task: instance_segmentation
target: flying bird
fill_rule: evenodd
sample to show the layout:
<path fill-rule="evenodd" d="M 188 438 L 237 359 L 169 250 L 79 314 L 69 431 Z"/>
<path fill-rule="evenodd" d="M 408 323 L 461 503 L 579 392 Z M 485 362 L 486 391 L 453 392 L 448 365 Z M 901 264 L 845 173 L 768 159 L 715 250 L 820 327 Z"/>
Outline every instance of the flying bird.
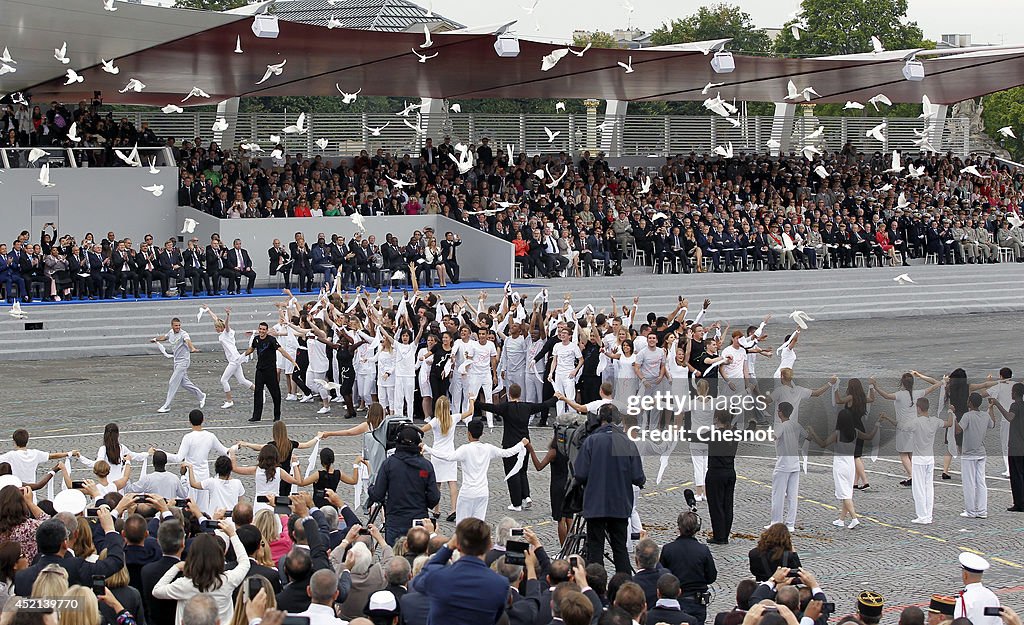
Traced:
<path fill-rule="evenodd" d="M 164 189 L 164 185 L 152 185 L 141 187 L 142 189 L 151 193 L 154 197 L 158 197 L 162 195 Z"/>
<path fill-rule="evenodd" d="M 545 169 L 538 169 L 533 172 L 534 176 L 542 180 L 544 180 L 546 176 L 546 172 Z"/>
<path fill-rule="evenodd" d="M 730 141 L 726 147 L 720 146 L 716 146 L 714 149 L 714 153 L 723 157 L 727 159 L 731 159 L 734 155 L 732 143 Z"/>
<path fill-rule="evenodd" d="M 1003 136 L 1003 137 L 1017 139 L 1013 131 L 1012 127 L 1008 126 L 997 130 L 997 133 Z"/>
<path fill-rule="evenodd" d="M 551 174 L 547 164 L 545 164 L 545 170 L 548 176 L 552 178 L 551 182 L 546 184 L 547 188 L 554 189 L 559 185 L 566 175 L 568 171 L 568 166 L 564 167 L 562 174 L 557 178 L 556 178 Z"/>
<path fill-rule="evenodd" d="M 897 199 L 897 209 L 903 210 L 909 207 L 910 205 L 909 201 L 908 201 L 904 192 L 901 192 Z"/>
<path fill-rule="evenodd" d="M 900 155 L 898 151 L 894 150 L 892 151 L 891 167 L 888 169 L 883 171 L 883 173 L 892 173 L 899 174 L 904 168 L 901 163 Z"/>
<path fill-rule="evenodd" d="M 361 91 L 361 86 L 357 91 L 353 93 L 347 93 L 343 91 L 340 87 L 338 83 L 336 83 L 336 89 L 343 95 L 343 104 L 350 104 L 356 101 L 358 95 Z"/>
<path fill-rule="evenodd" d="M 103 7 L 105 11 L 115 11 L 118 9 L 114 5 L 114 0 L 103 0 Z"/>
<path fill-rule="evenodd" d="M 395 186 L 401 189 L 405 187 L 413 187 L 417 183 L 409 182 L 399 179 L 394 179 L 389 176 L 385 175 L 385 178 L 391 182 Z"/>
<path fill-rule="evenodd" d="M 710 89 L 724 85 L 726 83 L 716 83 L 708 82 L 704 87 L 701 92 L 702 95 L 706 95 L 709 93 Z"/>
<path fill-rule="evenodd" d="M 272 160 L 277 161 L 283 161 L 284 155 L 283 151 L 279 149 L 274 149 L 270 154 Z"/>
<path fill-rule="evenodd" d="M 184 109 L 173 104 L 169 104 L 161 108 L 161 111 L 166 114 L 178 113 L 182 113 Z"/>
<path fill-rule="evenodd" d="M 18 70 L 16 68 L 6 63 L 0 63 L 0 76 L 9 73 L 14 73 Z"/>
<path fill-rule="evenodd" d="M 327 24 L 327 28 L 330 29 L 340 28 L 344 27 L 344 23 L 337 19 L 332 15 L 329 19 Z"/>
<path fill-rule="evenodd" d="M 16 319 L 25 319 L 29 316 L 27 313 L 23 312 L 20 301 L 15 300 L 12 305 L 8 315 Z"/>
<path fill-rule="evenodd" d="M 650 176 L 645 176 L 643 181 L 641 184 L 640 192 L 641 196 L 646 196 L 650 192 L 653 182 Z"/>
<path fill-rule="evenodd" d="M 433 45 L 433 41 L 431 37 L 431 33 L 428 25 L 424 24 L 423 31 L 424 31 L 425 41 L 419 47 L 423 49 L 431 47 Z"/>
<path fill-rule="evenodd" d="M 823 165 L 818 165 L 813 170 L 816 175 L 823 179 L 827 179 L 830 175 Z"/>
<path fill-rule="evenodd" d="M 234 51 L 235 54 L 243 54 L 244 52 L 242 48 L 240 39 L 240 35 L 236 35 L 236 45 Z"/>
<path fill-rule="evenodd" d="M 67 42 L 65 41 L 60 48 L 54 48 L 54 58 L 64 64 L 69 64 L 70 60 L 67 56 Z"/>
<path fill-rule="evenodd" d="M 884 143 L 886 140 L 886 138 L 882 131 L 886 127 L 886 123 L 884 122 L 875 126 L 867 132 L 865 136 L 873 138 L 880 142 Z"/>
<path fill-rule="evenodd" d="M 903 273 L 892 279 L 900 285 L 907 284 L 914 284 L 914 282 L 907 273 Z"/>
<path fill-rule="evenodd" d="M 67 135 L 68 139 L 76 143 L 81 142 L 81 137 L 78 136 L 77 131 L 77 122 L 75 122 L 69 127 Z"/>
<path fill-rule="evenodd" d="M 186 97 L 181 101 L 184 102 L 193 97 L 197 97 L 210 98 L 210 95 L 201 89 L 196 86 L 194 86 Z"/>
<path fill-rule="evenodd" d="M 432 55 L 423 55 L 419 53 L 414 49 L 410 49 L 418 58 L 418 63 L 426 63 L 427 60 L 437 57 L 439 53 L 435 53 Z"/>
<path fill-rule="evenodd" d="M 933 119 L 938 115 L 939 105 L 933 105 L 926 94 L 922 96 L 922 106 L 923 110 L 919 118 L 929 119 Z"/>
<path fill-rule="evenodd" d="M 66 82 L 64 83 L 65 87 L 74 83 L 80 83 L 84 81 L 84 78 L 72 69 L 66 69 Z"/>
<path fill-rule="evenodd" d="M 272 76 L 278 76 L 282 74 L 284 66 L 287 62 L 287 58 L 280 63 L 267 65 L 266 71 L 262 79 L 255 83 L 257 85 L 264 83 Z"/>
<path fill-rule="evenodd" d="M 820 155 L 823 153 L 813 145 L 809 145 L 802 148 L 802 152 L 804 157 L 808 160 L 813 160 L 814 155 Z"/>
<path fill-rule="evenodd" d="M 39 148 L 32 148 L 29 152 L 28 157 L 28 161 L 33 164 L 37 162 L 39 159 L 47 156 L 47 152 Z"/>
<path fill-rule="evenodd" d="M 822 136 L 825 130 L 824 126 L 818 126 L 813 132 L 805 137 L 806 140 L 810 140 L 818 138 Z"/>
<path fill-rule="evenodd" d="M 128 165 L 135 167 L 141 167 L 141 159 L 136 145 L 128 155 L 125 155 L 121 150 L 115 149 L 115 155 Z"/>
<path fill-rule="evenodd" d="M 814 319 L 808 315 L 803 311 L 799 310 L 795 310 L 788 316 L 802 329 L 807 329 L 807 321 L 814 321 Z"/>
<path fill-rule="evenodd" d="M 129 91 L 133 91 L 138 93 L 145 89 L 146 85 L 137 79 L 131 78 L 123 89 L 119 90 L 119 93 L 125 93 Z"/>
<path fill-rule="evenodd" d="M 853 101 L 847 101 L 845 105 L 843 110 L 848 110 L 852 109 L 857 110 L 861 110 L 865 108 L 863 104 Z"/>
<path fill-rule="evenodd" d="M 625 70 L 625 73 L 633 73 L 634 71 L 632 64 L 632 58 L 630 55 L 626 64 L 620 61 L 616 63 Z"/>
<path fill-rule="evenodd" d="M 245 151 L 254 153 L 259 152 L 263 152 L 263 150 L 258 143 L 244 143 L 240 144 L 240 148 Z"/>
<path fill-rule="evenodd" d="M 320 149 L 322 151 L 326 150 L 329 144 L 329 140 L 325 138 L 320 138 L 314 142 Z"/>
<path fill-rule="evenodd" d="M 582 50 L 578 52 L 574 50 L 570 47 L 567 48 L 570 52 L 578 57 L 582 58 L 587 51 L 592 47 L 592 43 L 588 42 Z"/>
<path fill-rule="evenodd" d="M 41 186 L 49 188 L 55 186 L 55 184 L 50 182 L 49 173 L 49 164 L 45 162 L 40 169 L 38 180 Z"/>
<path fill-rule="evenodd" d="M 456 163 L 459 174 L 466 174 L 473 168 L 474 164 L 473 157 L 467 146 L 461 145 L 455 147 L 459 153 L 459 157 L 457 159 L 453 153 L 448 154 L 449 158 Z"/>
<path fill-rule="evenodd" d="M 299 114 L 295 125 L 290 125 L 281 130 L 286 134 L 302 134 L 306 132 L 305 121 L 306 116 L 304 112 Z"/>
<path fill-rule="evenodd" d="M 108 61 L 101 59 L 102 69 L 105 72 L 116 75 L 120 72 L 120 69 L 114 65 L 114 59 Z"/>
<path fill-rule="evenodd" d="M 912 163 L 909 163 L 907 167 L 908 173 L 908 177 L 913 178 L 919 178 L 925 174 L 925 168 L 923 165 L 919 168 L 915 167 Z"/>
<path fill-rule="evenodd" d="M 156 166 L 156 158 L 154 157 L 149 159 L 150 166 L 149 168 L 149 172 L 152 176 L 160 173 L 160 170 Z"/>
<path fill-rule="evenodd" d="M 515 159 L 514 156 L 515 147 L 514 144 L 506 144 L 506 150 L 508 157 L 508 162 L 509 164 L 513 163 Z"/>
<path fill-rule="evenodd" d="M 364 125 L 364 129 L 370 132 L 371 136 L 381 136 L 381 131 L 385 128 L 390 125 L 391 122 L 387 122 L 381 127 L 374 128 Z"/>
<path fill-rule="evenodd" d="M 555 104 L 556 111 L 565 112 L 566 108 L 566 106 L 564 102 L 560 101 Z"/>
<path fill-rule="evenodd" d="M 421 118 L 419 114 L 417 114 L 417 124 L 412 124 L 408 119 L 403 119 L 403 124 L 415 131 L 417 135 L 426 135 L 426 130 L 422 128 L 421 123 Z"/>
<path fill-rule="evenodd" d="M 269 138 L 270 143 L 276 145 L 281 143 L 281 139 L 280 135 L 270 135 Z"/>
<path fill-rule="evenodd" d="M 960 170 L 960 174 L 966 173 L 982 178 L 990 178 L 990 176 L 981 174 L 975 165 L 970 165 Z"/>
<path fill-rule="evenodd" d="M 799 25 L 793 24 L 791 27 L 791 33 L 794 39 L 799 41 L 801 38 L 801 32 L 800 34 L 801 29 Z"/>
<path fill-rule="evenodd" d="M 222 117 L 218 117 L 214 123 L 212 127 L 213 132 L 217 133 L 221 133 L 225 131 L 229 127 L 229 123 L 227 122 L 226 118 Z"/>
<path fill-rule="evenodd" d="M 358 232 L 365 232 L 365 220 L 363 215 L 358 212 L 354 212 L 350 217 L 351 220 L 356 227 Z"/>
<path fill-rule="evenodd" d="M 1007 222 L 1011 224 L 1015 228 L 1019 228 L 1024 224 L 1024 220 L 1018 214 L 1014 212 L 1010 212 L 1006 217 Z"/>
<path fill-rule="evenodd" d="M 8 64 L 17 64 L 17 61 L 13 60 L 8 48 L 7 49 L 6 45 L 1 56 L 0 54 L 0 62 Z"/>
<path fill-rule="evenodd" d="M 562 132 L 560 131 L 551 131 L 549 128 L 545 127 L 543 129 L 546 134 L 547 134 L 548 138 L 548 142 L 549 144 L 553 143 L 554 139 Z"/>
<path fill-rule="evenodd" d="M 570 52 L 569 48 L 559 48 L 554 50 L 553 50 L 548 54 L 542 57 L 542 62 L 541 71 L 547 72 L 551 69 L 563 58 Z"/>
<path fill-rule="evenodd" d="M 874 107 L 876 111 L 880 111 L 879 110 L 878 104 L 883 104 L 887 106 L 892 106 L 892 102 L 888 97 L 883 94 L 879 93 L 873 97 L 868 100 Z"/>
<path fill-rule="evenodd" d="M 770 148 L 771 149 L 778 149 L 781 147 L 781 143 L 778 141 L 774 139 L 770 139 L 766 142 L 766 146 Z"/>
<path fill-rule="evenodd" d="M 872 49 L 872 54 L 878 54 L 885 51 L 885 49 L 880 40 L 875 36 L 871 36 L 870 41 L 871 41 Z"/>
<path fill-rule="evenodd" d="M 450 105 L 450 111 L 456 113 L 462 113 L 461 104 L 457 103 Z"/>
<path fill-rule="evenodd" d="M 408 117 L 411 112 L 422 107 L 422 104 L 409 104 L 405 101 L 405 107 L 395 115 L 399 116 Z"/>
<path fill-rule="evenodd" d="M 532 14 L 536 8 L 539 1 L 540 0 L 534 0 L 533 4 L 531 6 L 527 7 L 526 6 L 520 7 L 528 14 Z"/>

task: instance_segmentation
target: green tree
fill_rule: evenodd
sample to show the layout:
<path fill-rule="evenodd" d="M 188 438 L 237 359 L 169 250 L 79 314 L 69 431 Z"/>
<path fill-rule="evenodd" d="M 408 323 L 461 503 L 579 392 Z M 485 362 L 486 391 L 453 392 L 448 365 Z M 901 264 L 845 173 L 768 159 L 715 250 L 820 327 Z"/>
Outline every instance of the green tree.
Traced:
<path fill-rule="evenodd" d="M 865 53 L 872 51 L 871 37 L 876 36 L 887 50 L 896 50 L 935 46 L 933 42 L 928 46 L 917 23 L 907 19 L 908 0 L 802 0 L 797 19 L 787 22 L 774 44 L 775 52 L 783 55 L 814 56 Z M 792 35 L 790 27 L 799 22 L 803 27 L 799 41 Z"/>
<path fill-rule="evenodd" d="M 620 48 L 622 47 L 616 39 L 610 34 L 604 31 L 596 31 L 588 33 L 578 33 L 573 36 L 573 45 L 579 47 L 586 46 L 589 42 L 595 48 Z"/>
<path fill-rule="evenodd" d="M 984 98 L 984 109 L 982 116 L 986 133 L 1010 152 L 1015 159 L 1024 158 L 1024 100 L 1024 87 L 1015 88 L 990 94 Z M 997 130 L 1007 126 L 1011 127 L 1018 139 L 1004 137 L 998 134 Z"/>
<path fill-rule="evenodd" d="M 216 11 L 219 12 L 241 7 L 247 5 L 249 0 L 176 0 L 174 7 L 181 8 Z"/>
<path fill-rule="evenodd" d="M 767 53 L 770 48 L 770 40 L 764 31 L 758 28 L 752 23 L 750 15 L 736 6 L 724 3 L 706 7 L 702 7 L 695 13 L 684 18 L 673 20 L 667 24 L 663 24 L 652 32 L 651 41 L 653 45 L 663 45 L 729 38 L 733 40 L 729 45 L 730 50 L 760 54 Z"/>

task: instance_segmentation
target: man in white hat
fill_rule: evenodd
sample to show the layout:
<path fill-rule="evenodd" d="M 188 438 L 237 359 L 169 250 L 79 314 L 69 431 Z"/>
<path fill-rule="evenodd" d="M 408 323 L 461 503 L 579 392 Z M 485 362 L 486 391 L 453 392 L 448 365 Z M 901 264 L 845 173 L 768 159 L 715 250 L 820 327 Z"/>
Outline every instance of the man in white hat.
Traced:
<path fill-rule="evenodd" d="M 982 575 L 991 565 L 982 557 L 970 552 L 962 552 L 959 557 L 959 562 L 962 568 L 962 579 L 965 586 L 957 599 L 954 612 L 954 618 L 964 617 L 969 618 L 973 625 L 1001 625 L 1003 619 L 999 616 L 986 616 L 984 612 L 985 608 L 1000 607 L 1000 602 L 996 595 L 982 584 Z"/>

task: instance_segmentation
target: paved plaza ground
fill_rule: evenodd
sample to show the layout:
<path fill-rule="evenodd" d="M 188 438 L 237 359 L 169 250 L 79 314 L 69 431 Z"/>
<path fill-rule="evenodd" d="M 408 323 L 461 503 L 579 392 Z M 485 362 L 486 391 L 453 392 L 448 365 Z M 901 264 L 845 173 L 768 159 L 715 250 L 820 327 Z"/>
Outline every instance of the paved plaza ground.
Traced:
<path fill-rule="evenodd" d="M 795 544 L 805 566 L 816 574 L 842 614 L 853 609 L 857 592 L 868 589 L 883 593 L 890 607 L 926 602 L 932 592 L 955 593 L 961 584 L 956 555 L 964 549 L 984 554 L 993 565 L 985 581 L 1015 607 L 1024 599 L 1023 515 L 1004 512 L 1011 499 L 1001 460 L 995 458 L 996 432 L 989 435 L 989 519 L 963 519 L 959 472 L 951 482 L 936 481 L 935 524 L 923 527 L 909 524 L 914 515 L 910 489 L 898 486 L 903 470 L 885 445 L 877 462 L 867 462 L 871 489 L 854 495 L 864 523 L 853 531 L 832 526 L 836 513 L 829 456 L 812 456 L 808 473 L 801 478 L 801 496 Z M 195 404 L 189 395 L 179 394 L 169 415 L 158 415 L 170 370 L 169 362 L 158 355 L 64 360 L 5 362 L 2 398 L 7 432 L 25 426 L 33 433 L 32 446 L 52 451 L 75 448 L 92 455 L 100 445 L 103 425 L 112 420 L 121 424 L 122 442 L 137 451 L 152 445 L 174 450 L 187 427 L 186 414 Z M 834 372 L 843 378 L 875 376 L 891 389 L 900 372 L 913 368 L 937 377 L 959 365 L 979 379 L 1005 365 L 1024 371 L 1019 355 L 1019 315 L 1010 313 L 816 322 L 801 339 L 796 370 L 808 387 Z M 768 516 L 773 447 L 748 448 L 749 457 L 739 459 L 734 534 L 729 545 L 712 548 L 720 570 L 712 611 L 731 608 L 736 581 L 748 575 L 747 556 Z M 261 425 L 248 424 L 252 396 L 239 391 L 233 410 L 218 409 L 223 400 L 218 381 L 224 366 L 221 352 L 208 350 L 194 356 L 190 377 L 209 393 L 207 424 L 227 446 L 239 439 L 266 441 L 270 434 L 269 408 Z M 677 449 L 661 483 L 654 484 L 658 458 L 644 459 L 649 481 L 639 502 L 640 514 L 652 537 L 661 543 L 673 539 L 676 515 L 684 508 L 683 493 L 693 476 L 685 444 Z M 555 527 L 549 516 L 548 472 L 531 472 L 534 508 L 513 515 L 538 532 L 551 552 L 557 550 Z M 287 403 L 283 412 L 293 438 L 304 440 L 324 429 L 336 429 L 357 423 L 339 418 L 344 408 L 334 408 L 338 416 L 316 418 L 314 404 Z M 500 464 L 495 462 L 490 473 L 492 492 L 487 520 L 496 522 L 506 514 L 507 491 L 501 480 Z M 338 437 L 326 442 L 346 462 L 360 452 L 358 440 Z M 776 346 L 790 322 L 775 319 L 769 326 L 771 346 Z M 191 331 L 206 344 L 213 342 L 212 331 L 206 323 Z M 538 446 L 546 445 L 551 431 L 535 428 L 531 434 Z M 872 410 L 871 422 L 883 410 L 891 412 L 892 403 L 879 399 Z M 767 379 L 777 365 L 761 362 L 760 376 Z M 825 408 L 818 402 L 801 412 L 800 417 Z M 256 453 L 244 451 L 242 460 L 253 464 Z M 705 528 L 710 527 L 705 504 L 700 504 Z M 484 440 L 500 441 L 497 429 Z M 84 477 L 87 471 L 79 464 L 75 474 Z M 892 438 L 891 428 L 884 431 L 883 441 Z M 451 532 L 451 524 L 442 524 L 442 532 Z M 449 509 L 446 494 L 441 505 Z"/>

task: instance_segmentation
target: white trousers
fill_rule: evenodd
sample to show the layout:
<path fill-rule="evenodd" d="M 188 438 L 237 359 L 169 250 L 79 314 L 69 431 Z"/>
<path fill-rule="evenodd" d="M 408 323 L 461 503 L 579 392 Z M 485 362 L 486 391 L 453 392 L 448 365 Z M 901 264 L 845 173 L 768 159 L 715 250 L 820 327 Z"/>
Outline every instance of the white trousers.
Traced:
<path fill-rule="evenodd" d="M 329 397 L 329 392 L 325 384 L 327 371 L 315 371 L 311 369 L 307 369 L 305 379 L 306 384 L 308 388 L 319 395 L 321 399 L 326 401 Z"/>
<path fill-rule="evenodd" d="M 456 371 L 452 373 L 449 389 L 449 395 L 452 414 L 460 414 L 465 411 L 464 404 L 464 378 Z"/>
<path fill-rule="evenodd" d="M 395 405 L 393 409 L 393 414 L 405 416 L 412 419 L 414 412 L 413 404 L 416 376 L 395 376 Z"/>
<path fill-rule="evenodd" d="M 372 403 L 372 395 L 376 393 L 376 385 L 375 374 L 371 372 L 366 374 L 356 374 L 355 391 L 357 401 L 361 401 L 368 406 Z"/>
<path fill-rule="evenodd" d="M 170 407 L 172 401 L 179 389 L 184 389 L 192 393 L 197 399 L 201 399 L 204 395 L 202 391 L 188 378 L 188 366 L 175 366 L 168 384 L 168 391 L 163 407 Z"/>
<path fill-rule="evenodd" d="M 464 395 L 463 399 L 464 403 L 463 411 L 468 407 L 470 399 L 475 399 L 480 391 L 482 390 L 484 394 L 484 400 L 488 402 L 493 402 L 493 381 L 490 373 L 485 374 L 468 374 L 464 380 Z M 488 427 L 493 427 L 493 414 L 485 411 Z"/>
<path fill-rule="evenodd" d="M 772 477 L 771 512 L 771 524 L 784 522 L 789 526 L 795 526 L 796 521 L 800 472 L 801 471 L 774 471 Z"/>
<path fill-rule="evenodd" d="M 249 388 L 253 388 L 254 384 L 245 378 L 241 359 L 235 362 L 229 362 L 224 371 L 220 379 L 224 393 L 231 392 L 229 380 L 233 377 L 243 386 Z"/>
<path fill-rule="evenodd" d="M 916 518 L 924 521 L 931 522 L 933 517 L 934 491 L 933 475 L 935 466 L 934 459 L 928 463 L 919 463 L 916 458 L 912 463 L 912 491 L 915 508 Z"/>
<path fill-rule="evenodd" d="M 694 485 L 698 487 L 704 487 L 708 464 L 708 450 L 706 445 L 691 443 L 690 451 L 693 470 L 693 477 Z"/>
<path fill-rule="evenodd" d="M 543 401 L 543 384 L 542 377 L 538 377 L 538 374 L 528 372 L 525 376 L 525 385 L 523 389 L 523 401 L 533 403 L 538 403 Z"/>
<path fill-rule="evenodd" d="M 569 398 L 575 400 L 576 395 L 575 380 L 573 377 L 555 374 L 553 388 L 556 393 L 560 393 Z M 564 414 L 571 411 L 565 402 L 559 401 L 557 403 L 558 415 Z"/>
<path fill-rule="evenodd" d="M 393 408 L 395 401 L 395 392 L 396 388 L 394 380 L 389 377 L 389 381 L 393 383 L 389 385 L 383 385 L 379 379 L 377 388 L 378 400 L 382 407 L 386 410 L 390 407 Z"/>
<path fill-rule="evenodd" d="M 961 467 L 964 499 L 966 512 L 970 515 L 987 515 L 987 488 L 985 475 L 986 459 L 967 459 L 961 457 Z"/>
<path fill-rule="evenodd" d="M 1006 473 L 1009 473 L 1010 468 L 1009 463 L 1008 447 L 1009 441 L 1010 423 L 1004 419 L 1000 419 L 1000 447 Z"/>
<path fill-rule="evenodd" d="M 456 506 L 456 525 L 466 518 L 474 518 L 482 520 L 486 520 L 486 514 L 489 498 L 487 495 L 480 497 L 466 497 L 460 494 Z"/>
<path fill-rule="evenodd" d="M 511 386 L 513 384 L 518 384 L 523 392 L 525 394 L 526 378 L 526 373 L 525 368 L 518 370 L 505 370 L 505 384 L 506 388 Z"/>

